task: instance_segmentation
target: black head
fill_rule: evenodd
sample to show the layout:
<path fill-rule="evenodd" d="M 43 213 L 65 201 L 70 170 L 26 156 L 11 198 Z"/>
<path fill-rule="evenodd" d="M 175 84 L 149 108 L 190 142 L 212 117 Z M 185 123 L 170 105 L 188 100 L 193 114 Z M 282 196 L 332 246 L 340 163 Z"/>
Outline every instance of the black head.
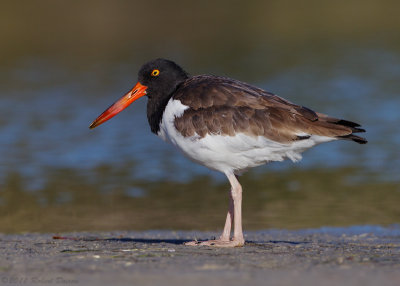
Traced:
<path fill-rule="evenodd" d="M 102 113 L 99 117 L 94 120 L 90 126 L 90 128 L 94 128 L 110 119 L 128 106 L 136 100 L 145 95 L 149 97 L 149 100 L 147 106 L 147 114 L 150 125 L 153 132 L 157 133 L 159 129 L 159 125 L 165 108 L 174 91 L 177 89 L 178 85 L 188 78 L 188 74 L 179 66 L 174 62 L 164 59 L 157 59 L 144 64 L 141 68 L 138 75 L 138 82 L 131 90 Z"/>
<path fill-rule="evenodd" d="M 178 65 L 175 62 L 160 58 L 151 61 L 143 65 L 140 70 L 138 74 L 138 81 L 143 85 L 147 87 L 146 93 L 149 98 L 155 99 L 166 98 L 164 97 L 170 98 L 172 94 L 175 90 L 178 85 L 182 82 L 188 78 L 188 74 Z"/>
<path fill-rule="evenodd" d="M 147 113 L 148 121 L 151 127 L 151 131 L 157 134 L 160 128 L 160 124 L 162 120 L 162 115 L 169 100 L 179 85 L 189 77 L 187 73 L 178 65 L 172 61 L 160 58 L 149 62 L 142 66 L 138 74 L 138 82 L 147 88 L 146 93 L 149 99 L 147 105 Z"/>

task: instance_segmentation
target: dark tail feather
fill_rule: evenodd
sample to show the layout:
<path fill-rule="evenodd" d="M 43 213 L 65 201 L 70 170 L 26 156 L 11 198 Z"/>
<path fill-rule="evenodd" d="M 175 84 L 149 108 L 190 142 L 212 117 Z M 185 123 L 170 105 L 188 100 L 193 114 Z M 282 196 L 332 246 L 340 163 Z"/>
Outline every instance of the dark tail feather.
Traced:
<path fill-rule="evenodd" d="M 364 138 L 356 135 L 350 134 L 349 135 L 341 136 L 337 136 L 337 138 L 348 140 L 352 140 L 360 144 L 366 144 L 368 141 Z"/>
<path fill-rule="evenodd" d="M 361 125 L 357 123 L 341 119 L 339 120 L 330 122 L 339 125 L 345 126 L 351 128 L 351 129 L 353 133 L 365 132 L 365 129 L 359 128 L 357 128 L 361 126 Z"/>
<path fill-rule="evenodd" d="M 351 134 L 342 136 L 337 136 L 337 138 L 354 141 L 360 144 L 365 144 L 368 142 L 365 138 L 352 134 L 354 133 L 358 133 L 365 132 L 365 129 L 359 128 L 357 128 L 361 125 L 354 122 L 349 121 L 340 119 L 340 120 L 331 123 L 344 126 L 351 128 L 352 132 Z"/>
<path fill-rule="evenodd" d="M 357 123 L 341 119 L 337 120 L 339 121 L 334 122 L 335 124 L 342 125 L 350 127 L 360 127 L 361 125 Z"/>

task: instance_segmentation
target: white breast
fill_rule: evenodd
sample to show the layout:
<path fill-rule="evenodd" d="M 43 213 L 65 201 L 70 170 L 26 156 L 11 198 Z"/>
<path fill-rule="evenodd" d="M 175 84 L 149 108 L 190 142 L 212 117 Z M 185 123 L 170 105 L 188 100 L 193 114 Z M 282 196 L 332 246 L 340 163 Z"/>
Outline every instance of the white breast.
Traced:
<path fill-rule="evenodd" d="M 179 135 L 183 138 L 177 131 L 175 127 L 174 122 L 175 118 L 179 118 L 189 106 L 183 105 L 180 100 L 175 100 L 171 98 L 167 104 L 164 111 L 161 123 L 159 132 L 156 134 L 160 137 L 165 141 L 173 143 L 175 146 L 174 139 Z"/>
<path fill-rule="evenodd" d="M 296 141 L 288 144 L 284 144 L 276 142 L 262 136 L 254 137 L 239 133 L 234 136 L 214 135 L 207 135 L 202 138 L 197 135 L 190 137 L 183 137 L 177 130 L 174 124 L 174 120 L 182 115 L 189 107 L 183 104 L 178 100 L 170 99 L 165 109 L 159 131 L 157 135 L 166 141 L 170 142 L 183 152 L 184 155 L 196 162 L 215 170 L 225 173 L 240 173 L 249 168 L 261 165 L 271 161 L 281 161 L 288 158 L 294 161 L 299 161 L 302 157 L 300 153 L 316 144 L 333 140 L 335 138 L 318 136 L 312 135 L 309 139 Z"/>

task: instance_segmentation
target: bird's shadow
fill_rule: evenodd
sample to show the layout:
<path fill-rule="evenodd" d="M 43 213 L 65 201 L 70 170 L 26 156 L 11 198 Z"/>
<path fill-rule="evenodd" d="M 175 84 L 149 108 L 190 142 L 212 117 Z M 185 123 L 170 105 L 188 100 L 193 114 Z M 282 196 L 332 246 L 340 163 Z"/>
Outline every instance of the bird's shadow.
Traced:
<path fill-rule="evenodd" d="M 166 239 L 160 238 L 140 238 L 118 237 L 105 238 L 91 237 L 69 237 L 53 236 L 53 239 L 71 240 L 78 241 L 108 241 L 112 242 L 133 243 L 156 244 L 161 244 L 165 243 L 167 244 L 182 245 L 193 240 L 188 239 L 174 239 L 164 238 Z M 298 241 L 276 240 L 268 240 L 264 241 L 256 240 L 250 240 L 246 241 L 246 245 L 260 245 L 273 244 L 288 244 L 293 245 L 306 244 L 311 242 L 305 241 Z M 198 241 L 203 241 L 202 239 Z"/>
<path fill-rule="evenodd" d="M 108 241 L 127 242 L 139 243 L 152 244 L 159 244 L 163 243 L 179 245 L 183 244 L 192 240 L 184 239 L 160 239 L 142 238 L 108 238 L 103 240 Z"/>
<path fill-rule="evenodd" d="M 159 244 L 164 243 L 171 244 L 180 245 L 193 240 L 183 239 L 160 239 L 140 238 L 109 238 L 104 240 L 109 241 L 130 242 L 138 243 L 153 244 Z M 255 245 L 276 244 L 288 244 L 292 245 L 307 244 L 311 242 L 306 241 L 296 241 L 276 240 L 256 241 L 248 240 L 245 244 L 251 245 Z M 200 240 L 198 241 L 202 241 L 204 240 Z"/>
<path fill-rule="evenodd" d="M 262 242 L 260 243 L 265 243 L 282 244 L 286 244 L 295 245 L 304 244 L 311 243 L 307 241 L 294 241 L 278 240 L 269 240 L 271 241 Z"/>

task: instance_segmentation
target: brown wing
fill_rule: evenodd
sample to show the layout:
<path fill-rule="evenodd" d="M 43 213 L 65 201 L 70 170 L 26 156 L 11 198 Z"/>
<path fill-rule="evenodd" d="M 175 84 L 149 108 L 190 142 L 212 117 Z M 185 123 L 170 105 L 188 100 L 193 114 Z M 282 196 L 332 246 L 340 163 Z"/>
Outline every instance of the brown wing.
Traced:
<path fill-rule="evenodd" d="M 334 137 L 342 137 L 348 139 L 363 141 L 364 139 L 351 134 L 355 132 L 362 132 L 362 129 L 357 128 L 359 125 L 352 122 L 336 119 L 315 112 L 305 107 L 299 106 L 273 94 L 239 81 L 221 77 L 207 76 L 197 76 L 191 78 L 183 83 L 174 94 L 174 99 L 178 99 L 185 105 L 190 106 L 181 117 L 175 119 L 175 127 L 186 137 L 197 134 L 201 137 L 211 134 L 216 134 L 233 136 L 237 133 L 242 133 L 252 136 L 262 136 L 278 142 L 285 143 L 310 138 L 304 134 Z"/>

